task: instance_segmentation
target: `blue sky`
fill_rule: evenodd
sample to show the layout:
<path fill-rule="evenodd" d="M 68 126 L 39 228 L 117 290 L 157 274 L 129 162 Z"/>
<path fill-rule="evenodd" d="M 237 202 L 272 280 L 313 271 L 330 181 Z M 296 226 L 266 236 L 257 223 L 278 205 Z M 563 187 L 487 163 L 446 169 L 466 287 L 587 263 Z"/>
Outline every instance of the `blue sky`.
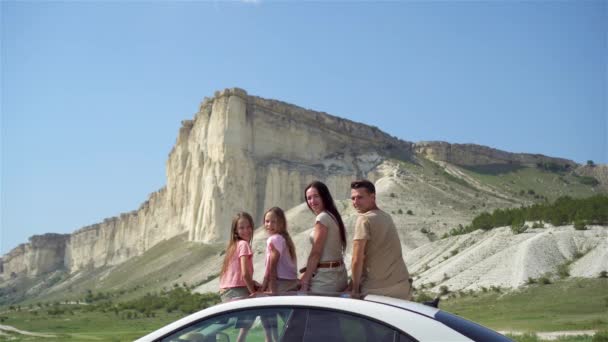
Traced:
<path fill-rule="evenodd" d="M 149 194 L 165 185 L 165 161 L 175 141 L 181 120 L 192 119 L 203 97 L 212 95 L 215 90 L 237 86 L 254 95 L 280 100 L 378 127 L 407 141 L 440 140 L 455 143 L 475 143 L 513 152 L 539 153 L 585 162 L 607 163 L 608 21 L 608 1 L 367 2 L 303 3 L 251 2 L 23 2 L 1 1 L 1 156 L 0 253 L 5 253 L 34 234 L 49 232 L 65 233 L 139 207 Z"/>

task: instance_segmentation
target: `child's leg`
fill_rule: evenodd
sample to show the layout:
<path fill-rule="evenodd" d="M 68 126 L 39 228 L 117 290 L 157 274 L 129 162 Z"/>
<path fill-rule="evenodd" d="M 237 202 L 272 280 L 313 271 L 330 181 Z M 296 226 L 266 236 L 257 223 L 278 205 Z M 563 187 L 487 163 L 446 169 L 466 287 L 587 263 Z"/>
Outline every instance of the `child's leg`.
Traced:
<path fill-rule="evenodd" d="M 268 342 L 274 342 L 278 341 L 278 330 L 276 314 L 272 315 L 263 315 L 261 318 L 262 322 L 265 332 L 265 341 Z"/>
<path fill-rule="evenodd" d="M 247 335 L 249 330 L 248 328 L 241 328 L 239 332 L 239 334 L 237 338 L 237 342 L 245 342 L 246 340 Z"/>

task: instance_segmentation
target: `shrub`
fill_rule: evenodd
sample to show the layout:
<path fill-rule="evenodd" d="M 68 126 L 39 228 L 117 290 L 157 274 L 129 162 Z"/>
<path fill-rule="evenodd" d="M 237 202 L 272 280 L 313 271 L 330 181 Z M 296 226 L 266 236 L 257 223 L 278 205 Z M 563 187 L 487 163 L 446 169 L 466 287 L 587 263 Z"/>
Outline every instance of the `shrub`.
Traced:
<path fill-rule="evenodd" d="M 597 331 L 593 337 L 592 340 L 592 342 L 608 342 L 608 330 L 603 330 L 601 331 Z"/>
<path fill-rule="evenodd" d="M 566 278 L 570 276 L 568 264 L 562 264 L 557 266 L 557 273 L 560 278 L 562 279 Z"/>
<path fill-rule="evenodd" d="M 527 230 L 528 226 L 523 223 L 523 221 L 518 221 L 520 222 L 513 222 L 513 224 L 511 226 L 511 230 L 515 235 L 523 233 Z"/>
<path fill-rule="evenodd" d="M 398 212 L 398 214 L 403 214 L 403 213 L 402 209 L 399 209 Z"/>
<path fill-rule="evenodd" d="M 543 221 L 542 220 L 538 222 L 535 222 L 532 227 L 533 228 L 545 228 Z"/>
<path fill-rule="evenodd" d="M 448 287 L 444 285 L 441 285 L 439 291 L 440 289 L 440 295 L 446 295 L 450 292 Z"/>
<path fill-rule="evenodd" d="M 414 215 L 412 211 L 413 210 L 407 210 L 407 214 L 410 215 Z"/>
<path fill-rule="evenodd" d="M 415 295 L 414 297 L 414 301 L 417 302 L 423 302 L 432 301 L 434 298 L 430 296 L 427 292 L 420 291 L 420 292 Z"/>
<path fill-rule="evenodd" d="M 587 230 L 587 228 L 584 221 L 580 220 L 576 220 L 574 223 L 574 226 L 575 230 Z"/>
<path fill-rule="evenodd" d="M 538 279 L 538 282 L 543 285 L 551 284 L 551 280 L 547 276 L 543 276 Z"/>
<path fill-rule="evenodd" d="M 599 275 L 599 278 L 608 278 L 608 272 L 604 270 L 605 271 L 601 271 Z"/>
<path fill-rule="evenodd" d="M 420 231 L 420 232 L 424 234 L 428 234 L 429 232 L 430 231 L 425 228 L 421 228 Z"/>
<path fill-rule="evenodd" d="M 588 176 L 580 176 L 579 179 L 580 183 L 586 185 L 594 187 L 600 184 L 600 183 L 596 178 Z"/>
<path fill-rule="evenodd" d="M 537 280 L 535 278 L 529 277 L 528 278 L 525 283 L 526 285 L 530 285 L 538 283 L 537 282 Z"/>

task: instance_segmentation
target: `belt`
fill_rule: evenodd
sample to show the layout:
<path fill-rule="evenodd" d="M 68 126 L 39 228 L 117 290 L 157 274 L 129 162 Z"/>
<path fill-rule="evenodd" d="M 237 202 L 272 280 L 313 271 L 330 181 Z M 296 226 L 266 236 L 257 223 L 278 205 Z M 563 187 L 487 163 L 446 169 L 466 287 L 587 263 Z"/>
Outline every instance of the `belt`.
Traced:
<path fill-rule="evenodd" d="M 317 265 L 317 268 L 334 268 L 343 265 L 343 261 L 341 260 L 337 261 L 321 262 Z"/>

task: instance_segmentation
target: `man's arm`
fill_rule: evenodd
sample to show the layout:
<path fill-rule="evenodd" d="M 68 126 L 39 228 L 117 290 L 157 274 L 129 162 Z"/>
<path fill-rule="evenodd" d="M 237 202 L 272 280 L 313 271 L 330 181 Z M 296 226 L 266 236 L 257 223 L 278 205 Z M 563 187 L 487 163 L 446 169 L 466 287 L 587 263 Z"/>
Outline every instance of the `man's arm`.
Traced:
<path fill-rule="evenodd" d="M 353 249 L 351 265 L 351 278 L 352 283 L 351 296 L 357 299 L 360 294 L 361 279 L 363 268 L 365 253 L 364 253 L 367 240 L 361 239 L 363 240 L 353 240 Z"/>

